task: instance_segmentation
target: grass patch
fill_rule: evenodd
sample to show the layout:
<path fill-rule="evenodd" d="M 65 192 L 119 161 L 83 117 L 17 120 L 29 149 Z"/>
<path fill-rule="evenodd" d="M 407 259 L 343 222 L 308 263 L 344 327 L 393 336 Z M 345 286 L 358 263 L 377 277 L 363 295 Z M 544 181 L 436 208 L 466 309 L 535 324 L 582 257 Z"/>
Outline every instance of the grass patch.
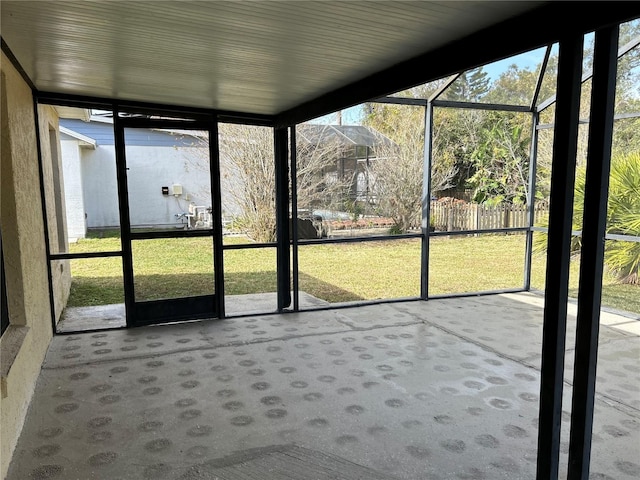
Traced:
<path fill-rule="evenodd" d="M 411 297 L 420 296 L 420 239 L 404 239 L 395 241 L 352 243 L 341 243 L 322 245 L 304 245 L 299 248 L 300 289 L 312 295 L 333 303 L 351 301 Z"/>
<path fill-rule="evenodd" d="M 416 297 L 420 295 L 420 273 L 421 243 L 419 239 L 401 239 L 392 241 L 314 245 L 302 245 L 299 250 L 300 290 L 333 303 L 350 301 Z M 477 237 L 431 238 L 429 284 L 430 294 L 451 294 L 522 287 L 524 275 L 524 235 L 484 235 Z M 213 289 L 213 258 L 210 238 L 142 240 L 133 243 L 137 298 L 146 300 L 212 293 Z M 123 302 L 122 265 L 119 258 L 72 260 L 72 288 L 69 306 L 83 306 Z M 276 250 L 272 247 L 224 251 L 225 295 L 276 292 Z M 602 305 L 640 314 L 640 286 L 617 284 L 613 277 L 605 274 Z M 116 235 L 83 239 L 71 246 L 72 253 L 120 250 L 120 240 Z M 545 275 L 545 256 L 533 256 L 531 287 L 543 291 Z M 579 261 L 571 264 L 570 295 L 577 295 Z M 225 236 L 225 244 L 247 243 L 246 239 Z"/>
<path fill-rule="evenodd" d="M 124 303 L 124 292 L 122 270 L 122 260 L 118 257 L 102 257 L 104 258 L 81 259 L 69 260 L 72 278 L 70 294 L 67 306 L 83 306 L 104 305 Z"/>
<path fill-rule="evenodd" d="M 435 237 L 430 240 L 429 265 L 429 295 L 435 295 L 522 288 L 524 284 L 524 269 L 525 239 L 524 235 L 503 235 L 487 234 L 476 237 Z"/>

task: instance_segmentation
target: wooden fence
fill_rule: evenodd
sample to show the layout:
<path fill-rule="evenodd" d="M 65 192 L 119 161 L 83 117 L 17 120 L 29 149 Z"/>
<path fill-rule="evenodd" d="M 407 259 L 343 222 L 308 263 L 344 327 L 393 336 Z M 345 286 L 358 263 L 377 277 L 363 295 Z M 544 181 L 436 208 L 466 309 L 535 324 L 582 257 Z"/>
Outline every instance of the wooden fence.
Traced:
<path fill-rule="evenodd" d="M 528 227 L 528 209 L 526 205 L 505 205 L 489 206 L 458 201 L 431 201 L 431 218 L 436 231 L 453 231 L 509 228 Z M 548 214 L 548 204 L 536 204 L 534 211 L 534 225 Z"/>

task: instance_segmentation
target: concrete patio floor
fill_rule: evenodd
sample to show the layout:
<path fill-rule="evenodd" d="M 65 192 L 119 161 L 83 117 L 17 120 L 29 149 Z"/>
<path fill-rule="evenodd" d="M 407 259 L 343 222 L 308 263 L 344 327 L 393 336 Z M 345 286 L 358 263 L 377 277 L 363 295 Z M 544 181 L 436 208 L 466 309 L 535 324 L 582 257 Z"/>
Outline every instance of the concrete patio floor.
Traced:
<path fill-rule="evenodd" d="M 535 478 L 543 298 L 533 293 L 523 293 L 385 304 L 311 312 L 268 315 L 56 336 L 51 343 L 9 471 L 8 480 L 75 479 L 265 479 L 530 479 Z M 640 476 L 640 323 L 638 317 L 602 313 L 591 478 L 602 480 L 634 480 Z M 566 478 L 575 306 L 570 307 L 561 464 L 561 478 Z"/>

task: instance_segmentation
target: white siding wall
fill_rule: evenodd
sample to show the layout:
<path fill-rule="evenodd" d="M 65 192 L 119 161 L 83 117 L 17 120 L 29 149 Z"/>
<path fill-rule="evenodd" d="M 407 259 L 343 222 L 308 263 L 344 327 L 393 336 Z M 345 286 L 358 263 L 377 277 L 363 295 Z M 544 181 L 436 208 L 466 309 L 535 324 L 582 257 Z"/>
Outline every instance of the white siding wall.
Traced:
<path fill-rule="evenodd" d="M 113 145 L 99 146 L 94 150 L 85 149 L 82 153 L 82 172 L 87 228 L 103 227 L 119 227 L 119 217 L 115 155 L 115 149 Z"/>
<path fill-rule="evenodd" d="M 184 147 L 180 148 L 145 146 L 127 147 L 127 158 L 130 219 L 132 225 L 181 225 L 174 215 L 188 212 L 190 201 L 198 206 L 211 207 L 211 200 L 209 167 L 205 160 L 194 154 L 195 149 Z M 171 196 L 171 187 L 179 183 L 182 187 L 182 195 L 178 197 Z M 170 187 L 170 195 L 166 196 L 162 194 L 162 186 Z"/>
<path fill-rule="evenodd" d="M 174 215 L 187 211 L 190 202 L 207 207 L 211 206 L 208 165 L 199 165 L 198 156 L 193 154 L 189 148 L 142 146 L 129 146 L 127 150 L 127 171 L 131 222 L 133 226 L 156 225 L 181 225 Z M 82 150 L 82 174 L 84 181 L 85 210 L 87 214 L 87 227 L 92 228 L 119 226 L 118 202 L 114 145 L 97 146 L 96 150 Z M 179 197 L 162 195 L 162 186 L 170 187 L 174 184 L 182 184 L 183 194 Z"/>
<path fill-rule="evenodd" d="M 64 189 L 68 238 L 69 242 L 74 242 L 80 238 L 84 238 L 86 234 L 86 227 L 82 172 L 81 163 L 81 151 L 78 140 L 61 140 L 61 149 L 64 183 Z"/>

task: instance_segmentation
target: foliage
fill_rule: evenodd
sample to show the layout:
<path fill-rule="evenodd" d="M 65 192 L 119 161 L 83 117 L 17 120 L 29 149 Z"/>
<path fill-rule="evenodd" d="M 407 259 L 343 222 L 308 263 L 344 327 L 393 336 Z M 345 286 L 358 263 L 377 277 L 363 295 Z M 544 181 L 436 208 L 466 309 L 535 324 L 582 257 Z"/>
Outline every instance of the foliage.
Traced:
<path fill-rule="evenodd" d="M 275 159 L 273 130 L 269 127 L 221 123 L 219 127 L 220 173 L 223 207 L 227 214 L 234 217 L 234 226 L 242 229 L 252 240 L 263 243 L 274 242 L 276 237 L 275 198 Z M 319 205 L 339 205 L 344 200 L 345 192 L 352 183 L 352 178 L 341 178 L 335 175 L 338 161 L 344 154 L 343 148 L 325 133 L 328 125 L 315 134 L 314 142 L 300 134 L 297 144 L 297 186 L 298 208 L 311 210 Z M 209 174 L 208 137 L 194 135 L 194 144 L 201 148 L 189 148 L 186 168 L 200 169 L 205 174 Z M 204 192 L 209 198 L 211 192 Z M 304 126 L 299 126 L 304 133 Z"/>
<path fill-rule="evenodd" d="M 607 217 L 607 233 L 640 237 L 640 150 L 617 157 L 612 163 L 609 190 L 609 197 Z M 640 242 L 607 241 L 605 257 L 606 264 L 616 275 L 622 283 L 640 284 Z"/>
<path fill-rule="evenodd" d="M 380 158 L 371 166 L 371 177 L 375 183 L 373 187 L 377 200 L 377 213 L 394 219 L 397 231 L 403 233 L 419 225 L 422 205 L 425 126 L 424 121 L 424 109 L 409 106 L 377 104 L 369 107 L 369 114 L 365 120 L 367 124 L 391 139 L 395 143 L 379 146 L 376 150 L 376 155 Z M 444 121 L 434 128 L 431 190 L 434 195 L 455 186 L 454 180 L 457 172 L 453 157 L 443 148 L 440 142 L 444 135 L 448 133 Z"/>
<path fill-rule="evenodd" d="M 354 182 L 356 172 L 339 168 L 339 163 L 353 154 L 345 146 L 340 143 L 329 125 L 311 125 L 303 124 L 296 127 L 296 166 L 297 174 L 296 179 L 298 211 L 306 210 L 310 212 L 317 208 L 339 210 L 344 207 L 345 201 L 349 201 L 350 189 Z"/>
<path fill-rule="evenodd" d="M 538 78 L 539 71 L 534 71 L 528 68 L 521 68 L 513 63 L 505 71 L 500 74 L 499 78 L 495 80 L 491 87 L 491 89 L 484 98 L 485 101 L 497 104 L 527 106 L 531 104 L 535 86 Z M 548 91 L 540 94 L 544 98 L 551 96 L 552 92 Z"/>
<path fill-rule="evenodd" d="M 489 91 L 491 87 L 490 80 L 487 73 L 483 70 L 483 66 L 464 72 L 447 88 L 446 98 L 450 100 L 476 102 L 483 98 Z"/>
<path fill-rule="evenodd" d="M 483 141 L 473 155 L 475 173 L 467 181 L 468 185 L 474 189 L 474 201 L 478 203 L 514 203 L 523 204 L 527 201 L 528 189 L 530 136 L 524 134 L 522 117 L 503 114 L 492 114 L 483 128 Z"/>
<path fill-rule="evenodd" d="M 640 116 L 633 118 L 622 118 L 615 121 L 613 133 L 613 142 L 612 151 L 613 155 L 620 155 L 630 151 L 640 151 Z M 629 102 L 629 109 L 640 113 L 640 97 L 638 100 Z"/>
<path fill-rule="evenodd" d="M 359 221 L 360 216 L 364 214 L 364 210 L 363 206 L 359 202 L 352 200 L 347 200 L 344 206 L 345 210 L 349 213 L 352 221 L 355 222 Z"/>
<path fill-rule="evenodd" d="M 473 157 L 483 141 L 481 134 L 482 127 L 487 117 L 486 112 L 468 109 L 436 108 L 434 112 L 432 145 L 433 145 L 433 168 L 438 168 L 451 173 L 448 184 L 455 189 L 461 190 L 466 188 L 466 181 L 474 172 Z M 438 178 L 432 170 L 432 195 L 440 196 L 438 190 L 433 188 L 434 182 Z M 442 188 L 442 192 L 448 188 Z"/>
<path fill-rule="evenodd" d="M 377 214 L 394 219 L 395 230 L 403 233 L 419 224 L 419 216 L 421 209 L 424 151 L 424 128 L 423 109 L 393 105 L 375 106 L 372 114 L 367 119 L 368 124 L 392 140 L 393 144 L 383 144 L 376 148 L 377 159 L 370 167 L 370 177 L 373 183 L 372 190 L 375 194 Z"/>
<path fill-rule="evenodd" d="M 612 157 L 610 174 L 606 233 L 613 234 L 635 236 L 640 236 L 640 150 L 623 155 Z M 621 283 L 634 284 L 640 284 L 640 242 L 616 241 L 607 240 L 605 247 L 605 254 L 604 263 Z M 583 207 L 585 190 L 586 168 L 582 166 L 577 168 L 576 175 L 574 197 L 574 213 L 572 227 L 574 231 L 582 230 L 584 211 Z M 547 241 L 546 233 L 540 233 L 534 243 L 534 253 L 546 253 Z M 571 252 L 576 255 L 580 252 L 582 243 L 580 236 L 573 236 L 571 246 Z M 548 220 L 540 223 L 544 227 L 548 227 Z"/>
<path fill-rule="evenodd" d="M 220 140 L 220 166 L 222 190 L 227 193 L 240 210 L 240 216 L 249 236 L 257 242 L 274 242 L 276 237 L 275 204 L 275 169 L 273 132 L 271 128 L 257 126 L 230 124 L 220 124 L 219 130 Z"/>
<path fill-rule="evenodd" d="M 400 235 L 404 233 L 406 233 L 406 231 L 402 229 L 402 227 L 397 224 L 394 224 L 389 228 L 388 233 L 391 235 Z"/>

